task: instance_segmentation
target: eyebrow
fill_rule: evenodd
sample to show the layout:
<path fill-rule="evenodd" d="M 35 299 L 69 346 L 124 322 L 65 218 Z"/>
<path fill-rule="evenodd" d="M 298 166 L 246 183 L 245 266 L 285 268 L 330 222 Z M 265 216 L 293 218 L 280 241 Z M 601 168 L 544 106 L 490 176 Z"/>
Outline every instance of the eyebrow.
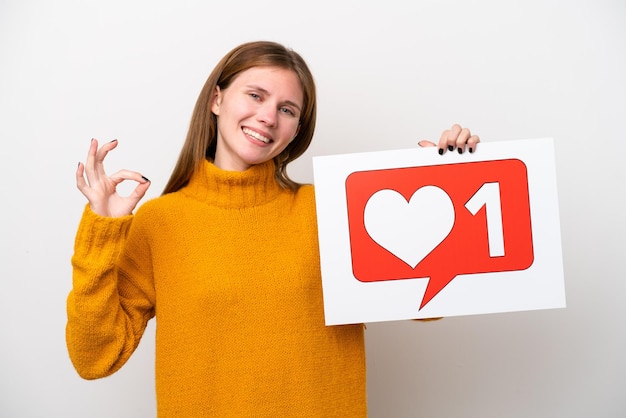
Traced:
<path fill-rule="evenodd" d="M 245 86 L 259 91 L 267 95 L 271 95 L 269 91 L 257 85 L 251 84 Z M 300 105 L 290 100 L 287 100 L 282 103 L 293 106 L 300 112 L 302 111 Z"/>

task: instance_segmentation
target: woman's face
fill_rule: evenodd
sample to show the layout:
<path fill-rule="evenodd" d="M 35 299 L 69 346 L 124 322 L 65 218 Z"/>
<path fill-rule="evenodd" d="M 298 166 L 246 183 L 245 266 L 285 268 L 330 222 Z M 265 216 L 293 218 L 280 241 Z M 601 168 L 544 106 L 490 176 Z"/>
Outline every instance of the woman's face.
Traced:
<path fill-rule="evenodd" d="M 293 71 L 277 67 L 253 67 L 239 74 L 226 89 L 216 89 L 211 109 L 217 117 L 217 140 L 214 164 L 219 168 L 230 171 L 244 171 L 253 165 L 265 162 L 280 154 L 295 137 L 299 128 L 299 120 L 303 104 L 303 92 L 299 79 Z"/>

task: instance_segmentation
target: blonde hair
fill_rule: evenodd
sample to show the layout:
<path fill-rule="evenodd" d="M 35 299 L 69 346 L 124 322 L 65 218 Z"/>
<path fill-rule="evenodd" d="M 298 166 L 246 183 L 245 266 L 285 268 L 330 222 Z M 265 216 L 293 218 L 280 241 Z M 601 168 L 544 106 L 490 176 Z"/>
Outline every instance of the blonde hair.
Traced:
<path fill-rule="evenodd" d="M 303 103 L 298 134 L 292 142 L 274 159 L 276 180 L 284 188 L 296 190 L 300 185 L 289 178 L 286 169 L 286 165 L 304 153 L 311 143 L 316 123 L 316 89 L 313 77 L 306 63 L 298 53 L 278 43 L 265 41 L 243 43 L 232 50 L 222 58 L 207 79 L 195 105 L 186 139 L 174 169 L 162 194 L 174 192 L 185 186 L 195 171 L 204 159 L 213 159 L 215 155 L 217 136 L 217 118 L 210 110 L 216 87 L 225 90 L 240 73 L 253 67 L 278 67 L 293 71 L 300 81 L 303 91 Z"/>

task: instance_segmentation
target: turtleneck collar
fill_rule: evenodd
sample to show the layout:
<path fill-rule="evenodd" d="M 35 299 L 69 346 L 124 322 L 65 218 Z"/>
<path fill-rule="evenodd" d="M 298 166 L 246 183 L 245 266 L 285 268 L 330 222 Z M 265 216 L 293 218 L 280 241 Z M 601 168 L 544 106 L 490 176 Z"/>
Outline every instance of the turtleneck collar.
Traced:
<path fill-rule="evenodd" d="M 183 188 L 181 192 L 197 200 L 216 206 L 230 208 L 240 208 L 261 205 L 274 199 L 279 194 L 284 191 L 274 178 L 275 166 L 273 160 L 253 166 L 242 172 L 222 170 L 209 161 L 204 160 L 191 178 L 187 186 Z"/>

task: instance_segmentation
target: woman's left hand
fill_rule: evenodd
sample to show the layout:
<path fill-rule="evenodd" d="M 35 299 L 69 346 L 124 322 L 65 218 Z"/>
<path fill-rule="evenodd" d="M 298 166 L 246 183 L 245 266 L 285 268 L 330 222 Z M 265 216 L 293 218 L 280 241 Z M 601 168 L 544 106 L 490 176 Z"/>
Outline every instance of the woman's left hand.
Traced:
<path fill-rule="evenodd" d="M 418 144 L 423 147 L 432 146 L 437 146 L 439 154 L 443 154 L 447 151 L 453 151 L 456 149 L 458 153 L 462 154 L 466 151 L 473 153 L 476 149 L 477 144 L 480 142 L 480 138 L 476 135 L 471 134 L 470 129 L 461 127 L 459 124 L 453 124 L 451 128 L 442 132 L 439 142 L 436 145 L 434 142 L 426 140 L 419 141 Z"/>

